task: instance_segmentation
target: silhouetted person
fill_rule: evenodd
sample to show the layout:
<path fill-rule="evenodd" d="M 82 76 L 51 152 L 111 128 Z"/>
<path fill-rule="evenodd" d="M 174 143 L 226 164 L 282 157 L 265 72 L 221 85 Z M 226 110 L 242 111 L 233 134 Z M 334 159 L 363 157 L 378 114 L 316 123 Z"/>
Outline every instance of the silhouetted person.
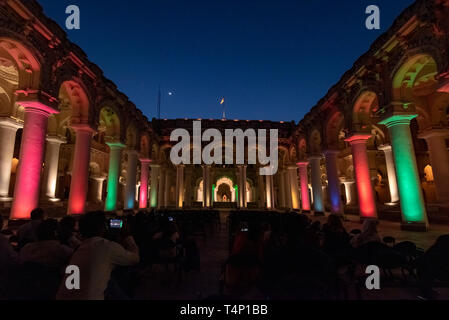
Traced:
<path fill-rule="evenodd" d="M 76 230 L 75 231 L 76 222 L 75 218 L 74 218 L 70 216 L 66 216 L 60 221 L 59 226 L 59 236 L 61 243 L 73 249 L 77 248 L 81 243 L 81 241 L 78 236 Z"/>
<path fill-rule="evenodd" d="M 355 236 L 351 241 L 351 245 L 355 248 L 357 248 L 365 244 L 372 242 L 381 242 L 381 240 L 377 230 L 378 221 L 374 219 L 366 219 L 363 224 L 362 231 L 360 234 Z"/>
<path fill-rule="evenodd" d="M 11 245 L 8 237 L 0 232 L 0 299 L 7 298 L 9 292 L 6 292 L 7 284 L 8 277 L 11 273 L 17 266 L 18 262 L 18 255 Z M 4 222 L 3 223 L 3 218 L 0 213 L 0 231 L 2 231 Z"/>
<path fill-rule="evenodd" d="M 70 265 L 74 265 L 78 267 L 80 271 L 80 290 L 68 290 L 65 285 L 65 278 L 62 282 L 57 295 L 57 299 L 66 300 L 105 300 L 105 293 L 111 278 L 111 274 L 115 266 L 129 266 L 139 264 L 139 249 L 125 227 L 123 230 L 121 244 L 105 239 L 106 233 L 106 221 L 104 212 L 93 212 L 87 214 L 81 218 L 79 224 L 80 232 L 83 238 L 83 242 L 74 253 L 70 261 Z"/>
<path fill-rule="evenodd" d="M 20 249 L 28 243 L 37 241 L 37 229 L 41 222 L 46 218 L 44 210 L 40 208 L 35 208 L 31 213 L 31 221 L 21 226 L 18 231 L 18 243 Z"/>
<path fill-rule="evenodd" d="M 37 229 L 37 240 L 39 241 L 29 243 L 20 250 L 19 257 L 20 263 L 34 263 L 43 266 L 53 268 L 62 268 L 66 266 L 72 254 L 73 250 L 69 247 L 61 244 L 57 237 L 58 222 L 53 219 L 47 219 L 41 223 Z"/>

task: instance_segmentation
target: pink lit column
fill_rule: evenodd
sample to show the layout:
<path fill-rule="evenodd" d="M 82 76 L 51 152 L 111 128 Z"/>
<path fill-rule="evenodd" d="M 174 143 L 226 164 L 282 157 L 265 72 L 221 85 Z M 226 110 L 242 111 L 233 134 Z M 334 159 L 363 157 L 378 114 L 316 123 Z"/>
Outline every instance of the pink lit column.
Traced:
<path fill-rule="evenodd" d="M 148 191 L 149 169 L 149 165 L 151 161 L 152 160 L 146 159 L 140 159 L 141 165 L 141 174 L 140 187 L 139 208 L 142 209 L 146 209 L 148 206 Z"/>
<path fill-rule="evenodd" d="M 72 126 L 76 133 L 76 138 L 72 169 L 72 175 L 68 206 L 68 215 L 77 215 L 85 213 L 85 208 L 87 196 L 89 176 L 89 168 L 91 144 L 91 140 L 94 133 L 93 129 L 87 126 L 83 126 Z"/>
<path fill-rule="evenodd" d="M 14 198 L 11 211 L 10 219 L 29 219 L 32 210 L 38 207 L 40 186 L 46 135 L 49 116 L 57 111 L 38 102 L 29 102 L 20 104 L 25 107 L 24 123 L 18 169 L 14 194 Z"/>
<path fill-rule="evenodd" d="M 311 210 L 311 206 L 309 194 L 308 170 L 308 168 L 309 162 L 301 162 L 299 163 L 298 164 L 299 168 L 300 180 L 301 192 L 301 196 L 302 210 L 307 212 Z"/>
<path fill-rule="evenodd" d="M 367 140 L 371 138 L 371 135 L 365 134 L 357 134 L 345 140 L 350 143 L 352 151 L 356 180 L 356 184 L 358 192 L 360 216 L 362 218 L 370 218 L 377 219 L 377 208 L 376 208 L 374 192 L 371 180 L 369 168 L 369 164 L 366 144 Z"/>

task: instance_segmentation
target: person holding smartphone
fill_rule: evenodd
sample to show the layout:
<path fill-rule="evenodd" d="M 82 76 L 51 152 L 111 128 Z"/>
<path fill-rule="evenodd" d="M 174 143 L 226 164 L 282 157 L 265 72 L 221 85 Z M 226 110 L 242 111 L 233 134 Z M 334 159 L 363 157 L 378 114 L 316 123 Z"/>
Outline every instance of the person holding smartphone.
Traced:
<path fill-rule="evenodd" d="M 139 250 L 124 221 L 120 230 L 119 243 L 105 239 L 107 224 L 104 212 L 95 212 L 87 214 L 80 219 L 79 226 L 80 232 L 83 238 L 83 242 L 74 253 L 70 261 L 69 265 L 77 266 L 80 271 L 80 290 L 68 290 L 65 285 L 65 279 L 63 279 L 57 295 L 57 300 L 105 300 L 105 292 L 111 279 L 111 273 L 116 266 L 132 266 L 138 264 L 140 259 L 139 254 Z M 114 221 L 113 225 L 118 226 L 117 221 Z"/>

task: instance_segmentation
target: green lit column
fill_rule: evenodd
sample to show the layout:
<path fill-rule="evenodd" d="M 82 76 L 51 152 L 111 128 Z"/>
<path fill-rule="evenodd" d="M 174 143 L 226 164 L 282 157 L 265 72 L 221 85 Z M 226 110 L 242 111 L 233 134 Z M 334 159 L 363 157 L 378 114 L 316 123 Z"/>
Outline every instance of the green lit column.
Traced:
<path fill-rule="evenodd" d="M 110 147 L 109 162 L 108 180 L 107 189 L 107 194 L 105 207 L 105 211 L 109 211 L 108 212 L 117 210 L 118 190 L 118 186 L 120 174 L 121 157 L 122 151 L 125 146 L 121 143 L 117 142 L 110 142 L 106 144 Z"/>
<path fill-rule="evenodd" d="M 390 113 L 379 123 L 386 125 L 389 130 L 391 137 L 399 190 L 402 215 L 402 227 L 404 230 L 423 231 L 427 231 L 429 225 L 422 191 L 419 177 L 416 159 L 410 128 L 410 124 L 411 120 L 417 117 L 411 104 L 397 103 L 392 103 Z"/>

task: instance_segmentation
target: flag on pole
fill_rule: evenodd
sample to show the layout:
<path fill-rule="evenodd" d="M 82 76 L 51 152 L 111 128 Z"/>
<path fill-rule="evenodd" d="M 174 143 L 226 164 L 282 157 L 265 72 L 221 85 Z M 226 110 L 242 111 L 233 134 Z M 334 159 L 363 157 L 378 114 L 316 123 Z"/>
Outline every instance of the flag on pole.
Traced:
<path fill-rule="evenodd" d="M 225 97 L 221 98 L 220 103 L 221 106 L 222 104 L 222 119 L 225 120 L 226 118 L 226 113 L 225 106 L 226 106 L 225 102 L 225 98 L 223 98 Z"/>

